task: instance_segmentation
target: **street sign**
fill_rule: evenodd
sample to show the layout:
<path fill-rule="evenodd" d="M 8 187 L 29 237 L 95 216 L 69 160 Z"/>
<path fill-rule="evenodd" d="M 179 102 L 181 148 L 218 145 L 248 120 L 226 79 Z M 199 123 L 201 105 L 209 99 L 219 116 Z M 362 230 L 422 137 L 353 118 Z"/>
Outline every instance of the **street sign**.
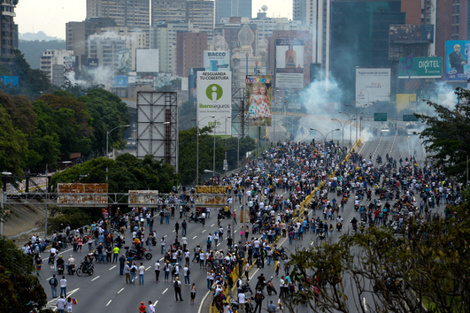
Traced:
<path fill-rule="evenodd" d="M 404 114 L 403 117 L 403 121 L 408 121 L 406 122 L 413 121 L 419 121 L 419 119 L 413 114 Z"/>
<path fill-rule="evenodd" d="M 374 113 L 374 121 L 387 121 L 387 113 Z"/>

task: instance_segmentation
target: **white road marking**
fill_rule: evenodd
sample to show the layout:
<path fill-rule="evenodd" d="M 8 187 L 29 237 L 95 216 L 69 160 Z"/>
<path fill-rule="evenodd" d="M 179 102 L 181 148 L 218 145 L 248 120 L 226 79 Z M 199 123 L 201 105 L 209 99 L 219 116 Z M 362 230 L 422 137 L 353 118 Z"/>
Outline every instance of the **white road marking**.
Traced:
<path fill-rule="evenodd" d="M 90 281 L 94 281 L 100 277 L 101 276 L 98 276 L 94 278 Z"/>
<path fill-rule="evenodd" d="M 166 236 L 168 235 L 164 235 L 164 238 L 168 237 Z"/>
<path fill-rule="evenodd" d="M 216 224 L 213 224 L 209 227 L 212 227 Z"/>
<path fill-rule="evenodd" d="M 158 260 L 161 261 L 164 259 L 164 258 L 163 257 Z"/>
<path fill-rule="evenodd" d="M 162 293 L 162 295 L 166 293 L 168 290 L 168 288 L 166 288 Z"/>
<path fill-rule="evenodd" d="M 122 288 L 116 293 L 120 294 L 124 289 L 125 288 Z"/>
<path fill-rule="evenodd" d="M 363 297 L 363 306 L 365 311 L 368 311 L 365 297 Z"/>
<path fill-rule="evenodd" d="M 108 305 L 113 301 L 111 300 L 110 299 L 106 305 L 106 306 L 110 306 Z"/>
<path fill-rule="evenodd" d="M 108 270 L 110 271 L 116 267 L 118 265 L 115 265 L 113 266 Z"/>
<path fill-rule="evenodd" d="M 155 300 L 153 304 L 155 306 L 158 302 L 158 300 Z"/>
<path fill-rule="evenodd" d="M 193 239 L 197 238 L 197 237 L 197 235 L 192 238 Z"/>
<path fill-rule="evenodd" d="M 144 270 L 148 271 L 151 267 L 152 266 L 149 266 Z"/>
<path fill-rule="evenodd" d="M 202 232 L 202 233 L 206 232 L 205 228 Z"/>

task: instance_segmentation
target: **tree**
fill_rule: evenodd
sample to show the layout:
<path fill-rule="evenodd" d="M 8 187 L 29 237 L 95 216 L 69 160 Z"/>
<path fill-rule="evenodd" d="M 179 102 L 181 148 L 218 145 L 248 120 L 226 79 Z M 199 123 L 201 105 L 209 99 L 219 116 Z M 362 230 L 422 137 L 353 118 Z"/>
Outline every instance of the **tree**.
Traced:
<path fill-rule="evenodd" d="M 128 109 L 125 103 L 123 103 L 119 97 L 101 88 L 95 88 L 88 91 L 86 95 L 79 98 L 78 100 L 83 103 L 92 118 L 91 125 L 94 130 L 91 140 L 91 149 L 98 152 L 101 155 L 105 155 L 106 141 L 106 133 L 115 127 L 123 125 L 129 124 L 129 114 Z M 126 129 L 117 129 L 109 134 L 109 143 L 110 147 L 114 147 L 120 149 L 124 147 L 126 143 L 123 139 L 123 133 Z"/>
<path fill-rule="evenodd" d="M 15 128 L 10 115 L 9 115 L 4 107 L 0 104 L 0 169 L 3 171 L 9 171 L 17 175 L 22 175 L 26 157 L 28 152 L 27 149 L 27 145 L 26 136 L 19 130 Z"/>
<path fill-rule="evenodd" d="M 411 219 L 398 236 L 389 229 L 369 227 L 364 234 L 346 234 L 336 243 L 324 243 L 312 248 L 298 250 L 293 253 L 289 262 L 293 269 L 291 277 L 304 288 L 295 292 L 284 303 L 293 311 L 295 306 L 304 302 L 315 312 L 421 312 L 423 303 L 434 312 L 470 312 L 470 249 L 468 243 L 470 236 L 470 217 L 468 202 L 455 209 L 455 215 L 444 219 Z M 317 287 L 319 291 L 317 305 L 314 301 Z"/>
<path fill-rule="evenodd" d="M 45 307 L 47 300 L 47 296 L 37 277 L 31 274 L 34 269 L 31 258 L 16 247 L 13 242 L 1 236 L 0 241 L 0 268 L 0 311 L 3 312 L 17 313 L 30 312 L 34 307 L 33 303 L 37 303 L 38 307 Z"/>
<path fill-rule="evenodd" d="M 415 116 L 428 126 L 421 132 L 420 136 L 423 140 L 427 152 L 432 155 L 433 159 L 437 161 L 437 166 L 442 167 L 443 171 L 450 176 L 454 176 L 461 181 L 465 181 L 465 176 L 467 164 L 467 158 L 470 153 L 470 106 L 467 104 L 470 99 L 470 91 L 459 88 L 457 88 L 456 92 L 459 98 L 459 103 L 454 108 L 450 108 L 428 101 L 427 104 L 435 110 L 437 116 L 430 116 L 423 114 L 415 114 Z"/>

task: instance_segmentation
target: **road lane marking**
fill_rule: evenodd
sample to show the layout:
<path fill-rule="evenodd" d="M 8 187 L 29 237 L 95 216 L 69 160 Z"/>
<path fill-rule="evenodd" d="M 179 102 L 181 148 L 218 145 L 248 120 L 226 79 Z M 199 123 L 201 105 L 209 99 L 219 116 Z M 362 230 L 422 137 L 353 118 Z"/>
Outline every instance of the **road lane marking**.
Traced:
<path fill-rule="evenodd" d="M 125 288 L 122 288 L 116 293 L 120 294 L 124 289 Z"/>
<path fill-rule="evenodd" d="M 155 300 L 153 304 L 154 306 L 159 303 L 157 302 L 160 300 Z"/>
<path fill-rule="evenodd" d="M 165 238 L 169 235 L 164 235 L 164 239 Z"/>
<path fill-rule="evenodd" d="M 144 270 L 148 271 L 151 267 L 152 266 L 149 266 Z"/>
<path fill-rule="evenodd" d="M 110 271 L 116 267 L 118 265 L 115 265 L 113 266 L 108 270 Z"/>
<path fill-rule="evenodd" d="M 90 281 L 94 281 L 100 277 L 101 276 L 98 276 L 94 278 Z"/>
<path fill-rule="evenodd" d="M 216 224 L 213 224 L 209 227 L 212 227 Z"/>
<path fill-rule="evenodd" d="M 197 237 L 197 235 L 192 238 L 193 239 L 197 238 Z"/>
<path fill-rule="evenodd" d="M 162 295 L 166 293 L 168 290 L 168 288 L 166 288 L 162 293 Z"/>
<path fill-rule="evenodd" d="M 365 311 L 368 311 L 365 297 L 363 297 L 363 306 Z"/>
<path fill-rule="evenodd" d="M 113 301 L 111 300 L 110 299 L 106 305 L 106 306 L 110 306 L 108 305 Z"/>
<path fill-rule="evenodd" d="M 202 232 L 202 233 L 206 232 L 205 228 Z"/>
<path fill-rule="evenodd" d="M 164 259 L 164 258 L 163 257 L 158 260 L 161 261 Z"/>

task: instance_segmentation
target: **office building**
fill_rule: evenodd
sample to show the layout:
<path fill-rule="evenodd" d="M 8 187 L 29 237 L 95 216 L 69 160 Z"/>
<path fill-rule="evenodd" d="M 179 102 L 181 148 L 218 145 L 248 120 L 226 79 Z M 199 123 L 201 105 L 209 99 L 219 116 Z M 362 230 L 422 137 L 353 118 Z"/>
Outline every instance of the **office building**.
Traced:
<path fill-rule="evenodd" d="M 215 22 L 220 23 L 223 18 L 238 17 L 243 17 L 252 18 L 252 0 L 215 0 Z"/>
<path fill-rule="evenodd" d="M 134 28 L 138 28 L 148 32 L 150 21 L 150 3 L 146 0 L 87 0 L 86 9 L 86 18 L 105 17 L 114 19 L 117 26 Z"/>
<path fill-rule="evenodd" d="M 75 65 L 75 58 L 73 55 L 73 51 L 61 50 L 47 50 L 43 52 L 41 57 L 40 66 L 41 71 L 47 76 L 53 85 L 60 86 L 64 85 L 66 80 L 66 75 L 68 71 L 72 70 Z"/>
<path fill-rule="evenodd" d="M 18 26 L 14 22 L 14 18 L 16 15 L 14 11 L 18 2 L 17 0 L 0 0 L 1 15 L 0 32 L 0 56 L 4 57 L 8 57 L 13 56 L 13 51 L 18 48 Z"/>
<path fill-rule="evenodd" d="M 177 40 L 176 63 L 176 75 L 182 77 L 187 77 L 189 72 L 189 68 L 200 68 L 204 67 L 203 59 L 204 51 L 208 49 L 208 44 L 207 34 L 202 32 L 195 33 L 189 32 L 177 32 Z"/>

